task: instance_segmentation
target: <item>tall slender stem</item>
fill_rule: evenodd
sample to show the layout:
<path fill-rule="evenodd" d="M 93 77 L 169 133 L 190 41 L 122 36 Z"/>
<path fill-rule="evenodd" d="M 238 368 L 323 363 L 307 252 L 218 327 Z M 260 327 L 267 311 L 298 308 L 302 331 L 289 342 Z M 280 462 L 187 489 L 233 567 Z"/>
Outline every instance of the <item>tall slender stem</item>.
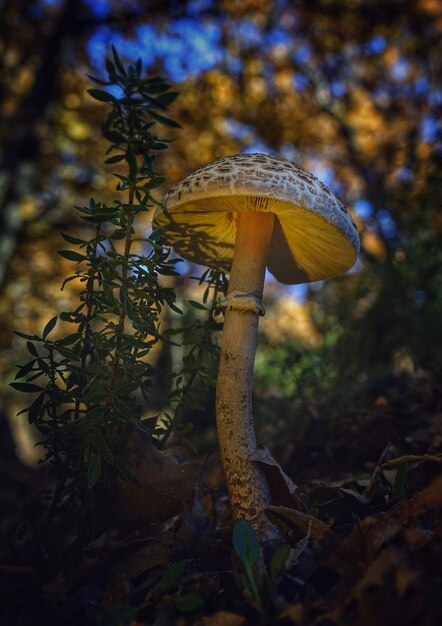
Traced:
<path fill-rule="evenodd" d="M 257 449 L 252 408 L 253 373 L 259 317 L 264 311 L 261 303 L 268 250 L 274 226 L 274 214 L 261 212 L 239 212 L 237 218 L 237 232 L 226 308 L 219 370 L 217 384 L 217 427 L 220 451 L 234 518 L 248 520 L 263 542 L 274 540 L 280 535 L 277 530 L 268 520 L 263 509 L 272 503 L 269 488 L 262 469 L 254 462 L 249 460 Z"/>

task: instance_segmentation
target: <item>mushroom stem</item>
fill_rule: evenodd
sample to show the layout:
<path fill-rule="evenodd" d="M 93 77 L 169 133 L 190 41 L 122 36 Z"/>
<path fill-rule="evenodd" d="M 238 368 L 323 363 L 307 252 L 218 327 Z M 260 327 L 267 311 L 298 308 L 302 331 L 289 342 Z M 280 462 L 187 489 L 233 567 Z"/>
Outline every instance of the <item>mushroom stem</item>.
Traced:
<path fill-rule="evenodd" d="M 252 402 L 253 373 L 258 329 L 259 315 L 265 314 L 261 304 L 268 251 L 274 224 L 274 213 L 249 211 L 237 213 L 237 231 L 226 308 L 216 395 L 217 428 L 220 452 L 228 489 L 234 519 L 245 519 L 250 523 L 263 543 L 280 538 L 278 530 L 266 517 L 264 509 L 273 503 L 264 473 L 257 463 L 249 460 L 257 448 L 253 419 Z"/>

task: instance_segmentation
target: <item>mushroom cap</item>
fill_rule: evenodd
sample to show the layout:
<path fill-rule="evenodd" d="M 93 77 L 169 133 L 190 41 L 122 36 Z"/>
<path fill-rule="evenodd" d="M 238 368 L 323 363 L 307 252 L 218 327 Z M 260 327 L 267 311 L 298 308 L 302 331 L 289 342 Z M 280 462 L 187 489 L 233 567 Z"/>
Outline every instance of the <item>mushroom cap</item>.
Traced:
<path fill-rule="evenodd" d="M 236 216 L 239 211 L 273 212 L 276 217 L 267 262 L 268 270 L 282 283 L 293 284 L 321 280 L 341 273 L 353 267 L 361 246 L 356 227 L 344 206 L 322 182 L 299 166 L 285 159 L 263 154 L 256 153 L 231 156 L 219 159 L 197 170 L 172 188 L 165 197 L 165 209 L 159 208 L 154 215 L 153 226 L 166 229 L 165 239 L 178 254 L 189 261 L 230 272 L 236 235 Z"/>

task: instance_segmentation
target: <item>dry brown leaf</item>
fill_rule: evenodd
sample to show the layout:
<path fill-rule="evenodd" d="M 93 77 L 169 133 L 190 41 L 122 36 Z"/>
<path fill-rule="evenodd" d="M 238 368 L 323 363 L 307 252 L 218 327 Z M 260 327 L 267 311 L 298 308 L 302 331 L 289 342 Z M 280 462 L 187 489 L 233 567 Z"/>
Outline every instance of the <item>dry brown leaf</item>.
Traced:
<path fill-rule="evenodd" d="M 279 506 L 271 506 L 266 508 L 266 513 L 270 519 L 276 523 L 279 521 L 289 530 L 295 527 L 301 531 L 305 535 L 309 535 L 313 541 L 322 541 L 327 537 L 333 538 L 333 541 L 339 542 L 340 538 L 324 523 L 315 517 L 295 510 L 290 508 Z"/>
<path fill-rule="evenodd" d="M 428 510 L 442 508 L 442 478 L 439 478 L 428 487 L 390 511 L 378 520 L 368 518 L 359 522 L 350 534 L 344 541 L 342 547 L 346 553 L 353 554 L 355 558 L 359 560 L 360 565 L 365 568 L 373 561 L 382 546 L 396 536 L 406 525 L 410 519 L 416 519 Z"/>
<path fill-rule="evenodd" d="M 243 616 L 225 611 L 220 611 L 209 617 L 202 617 L 202 623 L 205 626 L 242 626 L 245 622 L 245 618 Z"/>
<path fill-rule="evenodd" d="M 248 459 L 254 461 L 260 464 L 264 470 L 273 500 L 273 501 L 290 508 L 296 508 L 297 510 L 306 511 L 306 507 L 302 502 L 299 496 L 298 487 L 285 472 L 267 448 L 261 447 L 254 452 Z"/>
<path fill-rule="evenodd" d="M 123 574 L 131 580 L 148 571 L 159 566 L 163 566 L 169 563 L 174 553 L 174 548 L 172 539 L 165 533 L 161 539 L 153 538 L 130 544 L 123 550 L 121 556 L 113 559 L 109 567 L 110 573 Z"/>
<path fill-rule="evenodd" d="M 103 605 L 120 604 L 129 604 L 130 587 L 128 578 L 123 574 L 119 574 L 114 576 L 105 589 L 102 603 Z"/>
<path fill-rule="evenodd" d="M 204 474 L 204 468 L 202 464 L 190 461 L 178 462 L 173 454 L 160 451 L 148 441 L 139 439 L 134 443 L 133 450 L 136 458 L 127 466 L 137 481 L 137 485 L 123 480 L 118 483 L 117 492 L 112 494 L 108 494 L 109 501 L 104 503 L 104 509 L 122 526 L 126 528 L 133 528 L 143 526 L 150 523 L 161 523 L 183 511 L 193 501 L 195 485 L 201 484 Z"/>
<path fill-rule="evenodd" d="M 311 539 L 320 559 L 326 564 L 339 572 L 347 567 L 348 559 L 347 552 L 342 549 L 342 538 L 340 537 L 324 523 L 313 516 L 285 507 L 279 507 L 273 506 L 266 508 L 266 514 L 272 522 L 279 525 L 283 531 L 288 532 L 296 528 Z"/>
<path fill-rule="evenodd" d="M 319 625 L 328 620 L 334 623 L 355 623 L 365 626 L 379 623 L 379 601 L 383 599 L 382 613 L 383 619 L 390 613 L 393 617 L 399 595 L 403 593 L 415 578 L 417 574 L 413 577 L 413 571 L 409 569 L 406 554 L 397 548 L 390 547 L 382 552 L 366 573 L 353 584 L 354 580 L 349 580 L 337 590 L 335 589 L 325 598 L 315 602 L 316 608 L 327 610 L 314 623 Z M 395 575 L 398 570 L 407 571 L 402 581 L 397 579 Z"/>
<path fill-rule="evenodd" d="M 320 485 L 322 486 L 315 487 L 311 489 L 308 495 L 308 503 L 317 502 L 324 502 L 332 499 L 344 497 L 363 505 L 368 504 L 372 501 L 372 498 L 365 497 L 353 489 L 346 488 L 329 485 Z"/>
<path fill-rule="evenodd" d="M 306 613 L 305 605 L 301 603 L 294 603 L 283 612 L 279 616 L 280 619 L 284 619 L 290 620 L 296 626 L 300 626 L 305 623 L 305 611 Z"/>

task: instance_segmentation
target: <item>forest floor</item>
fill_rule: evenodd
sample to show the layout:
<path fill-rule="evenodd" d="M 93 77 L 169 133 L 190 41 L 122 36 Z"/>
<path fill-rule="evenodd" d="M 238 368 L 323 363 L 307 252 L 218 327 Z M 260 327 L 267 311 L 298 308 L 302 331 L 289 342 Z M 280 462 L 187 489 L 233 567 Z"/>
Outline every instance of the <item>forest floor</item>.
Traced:
<path fill-rule="evenodd" d="M 0 623 L 5 626 L 49 625 L 144 626 L 238 626 L 274 624 L 280 626 L 435 626 L 442 623 L 442 387 L 420 381 L 399 392 L 395 383 L 363 407 L 347 414 L 334 413 L 310 420 L 295 442 L 271 450 L 298 487 L 296 491 L 289 488 L 278 471 L 268 475 L 278 504 L 267 513 L 288 537 L 285 546 L 274 551 L 266 568 L 254 560 L 254 533 L 237 534 L 232 546 L 232 522 L 220 466 L 214 454 L 198 463 L 204 470 L 204 480 L 194 480 L 195 472 L 171 486 L 168 472 L 148 477 L 153 487 L 146 508 L 167 519 L 123 529 L 124 511 L 109 517 L 106 530 L 100 519 L 93 540 L 84 541 L 76 515 L 63 510 L 46 526 L 47 500 L 35 497 L 36 490 L 54 488 L 43 466 L 34 471 L 22 465 L 12 453 L 1 458 Z M 182 510 L 174 515 L 164 515 L 176 502 Z M 111 519 L 120 519 L 118 528 L 113 527 Z"/>

